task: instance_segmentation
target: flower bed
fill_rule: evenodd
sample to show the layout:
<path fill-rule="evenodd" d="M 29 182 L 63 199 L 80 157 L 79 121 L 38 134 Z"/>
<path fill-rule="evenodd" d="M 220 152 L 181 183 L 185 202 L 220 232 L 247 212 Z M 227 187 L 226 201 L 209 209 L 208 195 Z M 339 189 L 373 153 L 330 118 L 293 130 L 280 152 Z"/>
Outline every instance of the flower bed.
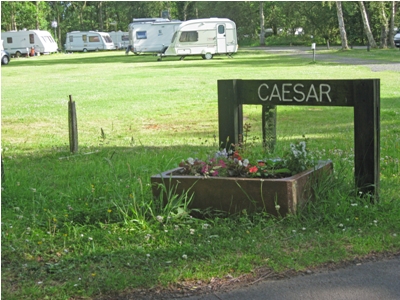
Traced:
<path fill-rule="evenodd" d="M 164 201 L 167 201 L 167 194 L 172 191 L 177 194 L 183 194 L 187 192 L 189 197 L 194 196 L 188 208 L 194 208 L 202 210 L 211 208 L 232 214 L 245 210 L 249 212 L 259 211 L 263 210 L 271 214 L 284 216 L 289 213 L 295 213 L 297 209 L 314 198 L 313 188 L 319 181 L 324 176 L 331 173 L 333 169 L 333 165 L 331 161 L 321 161 L 314 167 L 292 176 L 281 178 L 260 178 L 203 176 L 182 175 L 184 168 L 181 167 L 173 169 L 151 177 L 153 197 L 158 198 L 164 192 Z M 166 189 L 161 189 L 159 185 L 164 185 Z"/>

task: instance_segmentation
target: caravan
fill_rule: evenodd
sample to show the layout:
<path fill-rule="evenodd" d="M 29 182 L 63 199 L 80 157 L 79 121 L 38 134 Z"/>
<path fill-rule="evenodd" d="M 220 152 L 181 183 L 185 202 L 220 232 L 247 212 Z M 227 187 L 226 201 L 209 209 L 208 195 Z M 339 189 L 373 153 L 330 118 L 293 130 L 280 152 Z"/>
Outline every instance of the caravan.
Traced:
<path fill-rule="evenodd" d="M 126 49 L 129 45 L 129 34 L 128 32 L 116 31 L 111 31 L 113 32 L 108 32 L 113 42 L 116 49 Z"/>
<path fill-rule="evenodd" d="M 211 59 L 216 54 L 225 54 L 230 55 L 237 52 L 238 46 L 237 39 L 236 26 L 234 22 L 225 18 L 210 18 L 208 19 L 196 19 L 183 22 L 176 31 L 169 46 L 164 53 L 160 54 L 159 60 L 164 56 L 181 56 L 182 60 L 185 56 L 194 55 L 200 55 L 205 59 Z"/>
<path fill-rule="evenodd" d="M 183 21 L 164 19 L 160 18 L 150 19 L 146 19 L 133 19 L 133 22 L 129 24 L 129 45 L 127 52 L 131 51 L 136 54 L 143 53 L 162 53 L 168 46 L 171 42 L 171 39 L 174 33 L 182 22 Z"/>
<path fill-rule="evenodd" d="M 31 48 L 33 47 L 36 53 L 45 54 L 53 53 L 58 51 L 58 47 L 56 43 L 51 35 L 48 31 L 36 30 L 22 30 L 18 31 L 10 31 L 1 33 L 1 38 L 3 41 L 3 48 L 7 51 L 12 55 L 18 57 L 22 55 L 28 55 Z"/>
<path fill-rule="evenodd" d="M 115 49 L 114 44 L 109 34 L 104 32 L 90 31 L 74 31 L 67 33 L 65 47 L 66 51 L 81 51 L 85 52 L 90 51 L 107 50 L 111 50 Z"/>

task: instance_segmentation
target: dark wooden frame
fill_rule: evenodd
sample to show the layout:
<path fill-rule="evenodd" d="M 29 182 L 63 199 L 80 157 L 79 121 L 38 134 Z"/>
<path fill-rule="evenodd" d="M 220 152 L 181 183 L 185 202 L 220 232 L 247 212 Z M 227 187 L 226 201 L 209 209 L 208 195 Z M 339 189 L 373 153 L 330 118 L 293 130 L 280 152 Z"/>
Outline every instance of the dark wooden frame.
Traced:
<path fill-rule="evenodd" d="M 234 79 L 232 80 L 218 80 L 218 103 L 219 125 L 219 137 L 220 145 L 226 145 L 237 144 L 239 135 L 243 133 L 243 104 L 248 104 L 270 106 L 278 105 L 333 106 L 343 106 L 354 107 L 354 134 L 355 168 L 355 182 L 357 191 L 363 194 L 369 193 L 377 200 L 379 187 L 380 153 L 380 79 L 340 80 L 248 80 Z M 321 97 L 312 97 L 307 101 L 297 101 L 293 99 L 300 99 L 301 95 L 297 92 L 301 89 L 306 95 L 310 89 L 319 95 L 321 89 Z M 266 100 L 269 91 L 273 91 L 275 86 L 277 92 Z M 296 84 L 300 88 L 296 90 L 292 89 Z M 276 93 L 280 94 L 279 98 Z"/>

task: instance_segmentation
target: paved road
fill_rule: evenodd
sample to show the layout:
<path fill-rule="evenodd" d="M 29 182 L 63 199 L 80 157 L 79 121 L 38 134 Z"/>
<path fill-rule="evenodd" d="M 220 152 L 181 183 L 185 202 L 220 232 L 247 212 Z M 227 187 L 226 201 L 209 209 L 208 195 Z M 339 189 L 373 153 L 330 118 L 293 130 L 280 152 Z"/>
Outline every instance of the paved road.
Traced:
<path fill-rule="evenodd" d="M 398 63 L 388 62 L 380 60 L 376 60 L 360 59 L 352 57 L 344 57 L 336 55 L 333 53 L 325 53 L 321 50 L 327 50 L 327 47 L 317 47 L 315 54 L 315 58 L 316 62 L 320 61 L 353 65 L 362 65 L 370 68 L 373 72 L 390 71 L 400 72 L 400 51 L 398 51 L 398 55 L 399 59 Z M 312 61 L 313 57 L 313 53 L 310 47 L 297 46 L 289 47 L 277 47 L 274 46 L 270 47 L 253 47 L 247 49 L 259 50 L 263 50 L 268 53 L 274 53 L 282 55 L 294 55 L 301 56 L 308 60 Z M 366 46 L 358 46 L 354 49 L 359 49 L 367 51 Z M 339 50 L 341 47 L 330 47 L 330 50 Z"/>
<path fill-rule="evenodd" d="M 394 258 L 378 261 L 355 264 L 345 268 L 306 275 L 302 275 L 287 279 L 261 281 L 254 285 L 233 290 L 226 292 L 219 292 L 182 298 L 186 300 L 264 300 L 335 300 L 400 300 L 400 255 Z"/>

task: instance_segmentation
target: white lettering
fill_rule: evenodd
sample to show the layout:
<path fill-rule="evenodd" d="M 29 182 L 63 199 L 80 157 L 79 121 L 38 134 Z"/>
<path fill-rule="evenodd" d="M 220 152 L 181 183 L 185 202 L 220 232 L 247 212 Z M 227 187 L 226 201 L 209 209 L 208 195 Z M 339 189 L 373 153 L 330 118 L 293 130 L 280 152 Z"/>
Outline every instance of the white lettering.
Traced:
<path fill-rule="evenodd" d="M 264 87 L 268 90 L 269 88 L 270 87 L 266 84 L 264 83 L 260 85 L 258 89 L 258 95 L 260 100 L 263 101 L 267 101 L 269 97 L 267 94 L 267 96 L 263 98 L 261 95 L 261 88 Z"/>
<path fill-rule="evenodd" d="M 320 102 L 322 102 L 322 95 L 325 94 L 329 101 L 330 102 L 332 102 L 331 97 L 330 99 L 329 92 L 331 91 L 331 87 L 327 84 L 321 84 L 320 87 Z M 326 88 L 326 90 L 325 91 L 322 89 Z"/>
<path fill-rule="evenodd" d="M 270 90 L 268 84 L 264 83 L 258 87 L 258 96 L 261 101 L 267 101 L 302 102 L 308 102 L 310 101 L 321 102 L 325 101 L 332 102 L 331 95 L 330 97 L 331 87 L 329 84 L 320 84 L 316 87 L 313 83 L 310 86 L 299 83 L 295 84 L 291 83 L 274 84 L 271 91 Z"/>
<path fill-rule="evenodd" d="M 292 86 L 292 84 L 287 83 L 283 83 L 285 84 L 282 84 L 282 100 L 285 101 L 291 101 L 289 102 L 294 101 L 290 98 L 285 98 L 285 94 L 289 94 L 290 92 L 290 90 L 287 90 L 286 87 L 288 88 Z"/>
<path fill-rule="evenodd" d="M 279 95 L 279 90 L 277 85 L 276 83 L 273 87 L 273 88 L 272 92 L 270 96 L 270 98 L 271 102 L 273 98 L 278 98 L 279 101 L 282 101 L 280 94 Z"/>
<path fill-rule="evenodd" d="M 304 85 L 302 84 L 296 84 L 294 87 L 294 92 L 297 94 L 303 95 L 302 96 L 301 98 L 293 97 L 294 100 L 298 102 L 301 102 L 305 100 L 305 94 L 301 91 L 297 89 L 298 87 L 303 88 L 304 88 Z"/>
<path fill-rule="evenodd" d="M 313 98 L 317 101 L 315 102 L 319 102 L 318 96 L 314 86 L 315 85 L 311 84 L 306 100 L 306 102 L 308 102 L 310 98 Z"/>

